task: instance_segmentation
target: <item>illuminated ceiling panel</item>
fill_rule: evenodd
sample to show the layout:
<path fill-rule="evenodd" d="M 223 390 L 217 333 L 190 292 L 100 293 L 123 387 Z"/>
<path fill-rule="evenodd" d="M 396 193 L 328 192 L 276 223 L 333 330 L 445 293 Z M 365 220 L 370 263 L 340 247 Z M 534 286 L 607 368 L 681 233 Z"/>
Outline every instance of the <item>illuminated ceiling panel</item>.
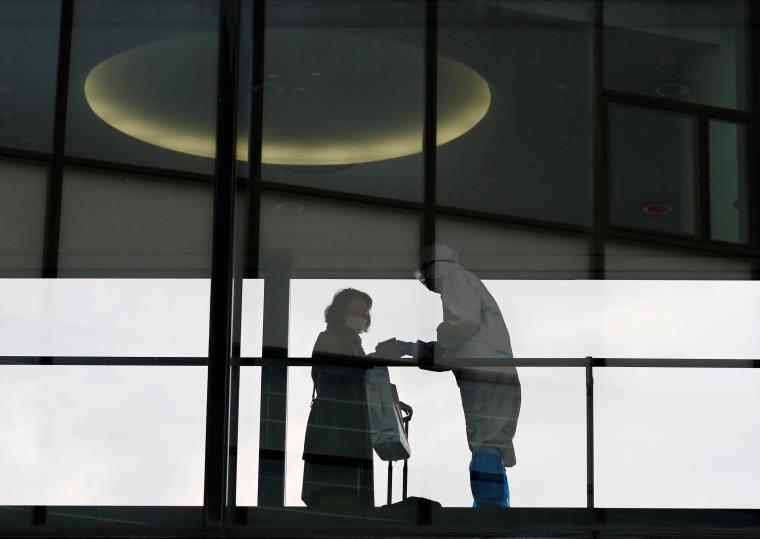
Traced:
<path fill-rule="evenodd" d="M 262 163 L 288 165 L 345 165 L 390 159 L 422 152 L 424 116 L 424 51 L 418 47 L 339 32 L 308 30 L 273 29 L 267 32 L 266 83 L 256 90 L 264 92 L 264 127 Z M 216 35 L 210 32 L 153 43 L 120 53 L 95 66 L 86 77 L 85 94 L 90 107 L 101 119 L 123 133 L 153 145 L 188 154 L 212 158 L 215 153 L 215 101 L 208 97 L 215 95 Z M 441 55 L 438 59 L 438 146 L 470 131 L 488 112 L 492 95 L 487 81 L 468 66 Z M 238 137 L 237 154 L 239 160 L 247 160 L 248 146 L 247 133 Z"/>

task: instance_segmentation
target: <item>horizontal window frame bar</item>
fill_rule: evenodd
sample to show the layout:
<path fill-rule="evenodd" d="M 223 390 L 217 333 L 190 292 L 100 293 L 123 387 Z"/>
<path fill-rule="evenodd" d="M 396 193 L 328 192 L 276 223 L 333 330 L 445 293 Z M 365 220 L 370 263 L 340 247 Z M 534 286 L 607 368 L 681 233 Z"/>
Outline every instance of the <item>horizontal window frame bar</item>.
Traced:
<path fill-rule="evenodd" d="M 648 96 L 624 91 L 604 89 L 603 96 L 607 104 L 612 103 L 623 104 L 657 109 L 670 112 L 687 114 L 722 120 L 734 123 L 742 123 L 749 124 L 757 114 L 749 110 L 733 109 L 675 100 L 662 97 Z"/>
<path fill-rule="evenodd" d="M 67 366 L 173 366 L 182 367 L 187 366 L 206 367 L 208 363 L 208 357 L 189 358 L 185 357 L 101 357 L 79 356 L 56 357 L 34 356 L 0 356 L 0 367 L 4 365 L 22 365 L 37 366 L 44 365 Z"/>
<path fill-rule="evenodd" d="M 593 227 L 590 225 L 579 225 L 557 221 L 548 221 L 512 215 L 494 213 L 464 208 L 460 208 L 444 205 L 436 204 L 432 207 L 436 217 L 444 216 L 449 217 L 459 217 L 491 222 L 506 225 L 512 225 L 526 229 L 541 230 L 547 230 L 582 235 L 587 235 L 593 233 Z"/>
<path fill-rule="evenodd" d="M 389 360 L 370 358 L 341 357 L 337 356 L 318 358 L 297 357 L 284 359 L 276 357 L 253 357 L 249 356 L 231 360 L 233 366 L 250 367 L 267 365 L 301 367 L 316 365 L 328 365 L 371 368 L 376 366 L 420 368 L 440 367 L 445 368 L 511 366 L 519 367 L 574 368 L 594 367 L 633 368 L 716 368 L 747 369 L 760 368 L 760 359 L 732 358 L 719 359 L 713 358 L 622 358 L 570 357 L 516 358 L 508 360 L 493 358 L 471 359 L 454 359 L 432 362 L 422 362 L 412 359 Z M 207 366 L 207 357 L 115 357 L 75 356 L 56 357 L 44 356 L 0 356 L 0 365 L 24 365 L 35 366 L 46 365 L 71 366 Z"/>
<path fill-rule="evenodd" d="M 48 153 L 36 151 L 19 149 L 8 147 L 0 146 L 0 157 L 16 160 L 30 161 L 35 162 L 42 162 L 51 165 L 53 161 L 53 157 L 52 153 Z"/>
<path fill-rule="evenodd" d="M 228 521 L 236 523 L 231 528 L 252 536 L 283 537 L 286 531 L 289 537 L 299 537 L 293 532 L 292 523 L 298 514 L 310 522 L 303 526 L 304 536 L 317 530 L 326 536 L 335 537 L 357 536 L 368 537 L 397 536 L 400 528 L 405 536 L 428 536 L 434 533 L 438 536 L 453 537 L 577 537 L 585 532 L 590 537 L 614 537 L 620 534 L 657 537 L 688 533 L 688 537 L 715 537 L 719 534 L 731 533 L 731 537 L 755 537 L 760 529 L 760 509 L 735 509 L 585 508 L 510 508 L 506 511 L 447 507 L 439 508 L 386 508 L 382 511 L 368 511 L 369 518 L 359 521 L 357 516 L 321 516 L 323 523 L 340 523 L 340 527 L 319 526 L 320 517 L 307 508 L 291 507 L 276 509 L 239 506 L 230 510 L 236 513 L 237 521 L 233 518 Z M 449 514 L 445 523 L 436 523 L 435 518 Z M 257 518 L 269 526 L 256 528 Z M 376 526 L 387 527 L 379 530 Z"/>
<path fill-rule="evenodd" d="M 267 181 L 261 181 L 260 184 L 262 197 L 269 193 L 298 195 L 343 202 L 350 202 L 402 210 L 409 210 L 421 212 L 424 210 L 424 203 L 392 198 L 339 191 L 335 191 L 323 188 L 311 187 Z M 239 182 L 244 185 L 248 180 L 244 178 L 240 178 Z"/>
<path fill-rule="evenodd" d="M 515 358 L 507 360 L 494 358 L 472 359 L 453 359 L 430 362 L 421 362 L 413 359 L 389 360 L 370 358 L 333 357 L 329 358 L 289 358 L 285 359 L 269 357 L 256 358 L 252 357 L 244 357 L 240 359 L 240 367 L 270 365 L 283 365 L 291 367 L 306 367 L 314 365 L 326 365 L 369 368 L 382 366 L 387 367 L 431 368 L 440 367 L 446 369 L 468 367 L 494 367 L 513 366 L 519 368 L 529 367 L 548 368 L 558 367 L 563 368 L 607 367 L 618 368 L 694 368 L 747 369 L 760 368 L 760 359 L 744 359 L 728 358 L 724 359 L 684 358 L 595 358 L 591 357 L 581 358 Z"/>
<path fill-rule="evenodd" d="M 312 537 L 316 535 L 328 537 L 384 537 L 413 536 L 480 537 L 555 536 L 570 537 L 651 537 L 674 536 L 703 537 L 757 537 L 760 532 L 760 509 L 592 508 L 557 508 L 541 507 L 511 508 L 507 511 L 450 507 L 436 508 L 376 508 L 363 515 L 321 515 L 302 507 L 266 508 L 251 506 L 236 506 L 227 509 L 227 526 L 214 535 L 220 537 Z M 0 532 L 8 536 L 58 536 L 85 537 L 104 532 L 110 537 L 134 537 L 136 532 L 141 537 L 209 537 L 200 527 L 191 528 L 202 510 L 200 506 L 44 506 L 0 506 L 0 515 L 11 513 L 28 513 L 29 519 L 22 525 L 0 527 Z M 47 520 L 33 522 L 34 513 L 65 518 L 80 525 L 50 525 Z"/>
<path fill-rule="evenodd" d="M 644 230 L 639 230 L 616 225 L 608 225 L 604 233 L 606 241 L 617 239 L 626 239 L 644 242 L 650 245 L 657 245 L 687 250 L 697 253 L 709 253 L 719 255 L 729 255 L 753 257 L 760 256 L 760 250 L 755 246 L 749 243 L 743 244 L 713 240 L 690 235 L 667 234 Z"/>

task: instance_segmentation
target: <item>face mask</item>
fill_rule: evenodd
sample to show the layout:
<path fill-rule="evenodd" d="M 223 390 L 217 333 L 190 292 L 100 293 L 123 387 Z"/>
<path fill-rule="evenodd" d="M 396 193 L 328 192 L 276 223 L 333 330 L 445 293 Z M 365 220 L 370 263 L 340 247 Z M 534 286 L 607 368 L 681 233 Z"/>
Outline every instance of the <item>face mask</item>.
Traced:
<path fill-rule="evenodd" d="M 348 317 L 345 322 L 346 327 L 358 334 L 364 331 L 367 324 L 365 318 L 355 317 Z"/>

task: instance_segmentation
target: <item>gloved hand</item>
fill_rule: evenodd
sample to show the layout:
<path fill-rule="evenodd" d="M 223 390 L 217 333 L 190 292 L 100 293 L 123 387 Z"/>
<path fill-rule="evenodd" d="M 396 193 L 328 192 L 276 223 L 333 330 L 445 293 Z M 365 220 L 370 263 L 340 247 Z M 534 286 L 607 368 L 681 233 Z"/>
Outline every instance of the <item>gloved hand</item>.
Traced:
<path fill-rule="evenodd" d="M 418 357 L 419 367 L 424 370 L 428 370 L 436 372 L 444 372 L 452 369 L 448 367 L 438 366 L 435 365 L 435 359 L 442 357 L 446 349 L 436 341 L 426 343 L 419 340 L 417 344 L 419 350 Z"/>
<path fill-rule="evenodd" d="M 419 343 L 421 350 L 420 356 L 429 359 L 438 358 L 442 357 L 446 350 L 447 349 L 437 341 L 427 343 L 419 341 Z"/>
<path fill-rule="evenodd" d="M 402 356 L 415 356 L 415 351 L 416 343 L 412 342 L 402 341 L 397 341 L 398 343 L 400 352 Z"/>

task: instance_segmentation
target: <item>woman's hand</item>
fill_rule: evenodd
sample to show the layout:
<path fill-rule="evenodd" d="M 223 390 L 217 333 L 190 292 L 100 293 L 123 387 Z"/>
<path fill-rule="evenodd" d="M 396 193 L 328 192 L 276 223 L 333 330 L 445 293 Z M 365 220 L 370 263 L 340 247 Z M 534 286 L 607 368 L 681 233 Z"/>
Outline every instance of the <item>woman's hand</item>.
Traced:
<path fill-rule="evenodd" d="M 402 412 L 404 412 L 409 419 L 411 418 L 413 414 L 413 410 L 411 406 L 401 401 L 399 401 L 399 408 L 400 408 Z"/>
<path fill-rule="evenodd" d="M 394 338 L 378 343 L 374 353 L 369 355 L 377 358 L 388 359 L 398 359 L 401 357 L 401 353 L 398 341 Z"/>

